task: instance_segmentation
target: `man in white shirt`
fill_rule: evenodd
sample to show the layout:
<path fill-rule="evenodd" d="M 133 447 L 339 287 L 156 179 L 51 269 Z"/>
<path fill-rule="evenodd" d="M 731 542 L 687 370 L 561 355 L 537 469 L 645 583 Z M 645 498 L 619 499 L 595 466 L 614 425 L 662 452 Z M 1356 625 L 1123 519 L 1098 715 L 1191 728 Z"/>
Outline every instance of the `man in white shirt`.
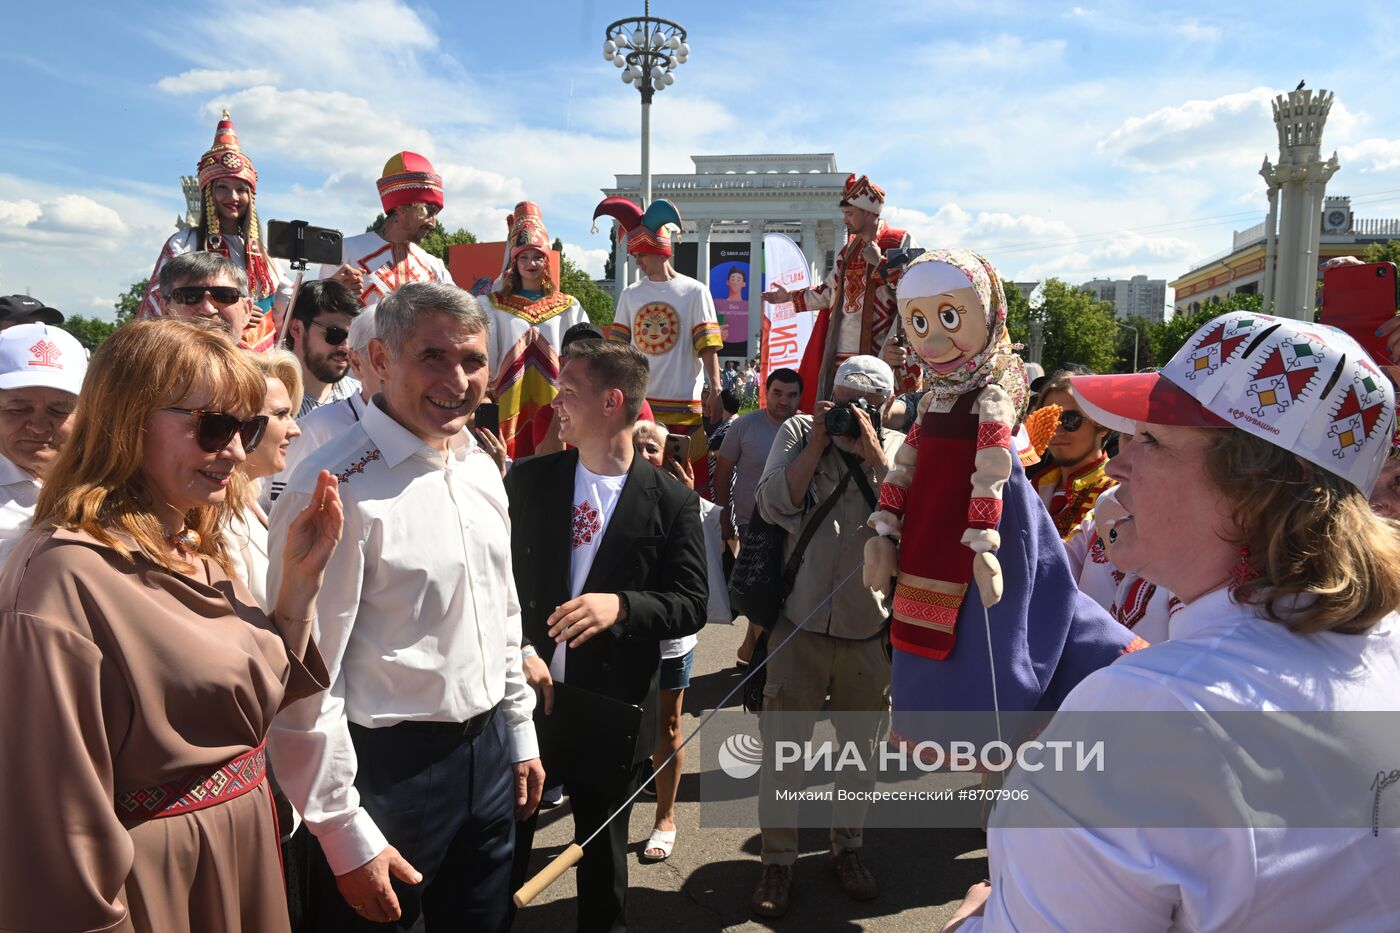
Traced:
<path fill-rule="evenodd" d="M 444 206 L 442 180 L 426 157 L 404 150 L 389 159 L 377 184 L 386 217 L 380 228 L 343 240 L 340 267 L 320 266 L 316 277 L 335 280 L 348 287 L 357 295 L 362 306 L 370 307 L 401 286 L 409 283 L 434 281 L 452 285 L 452 280 L 442 260 L 425 251 L 419 244 L 437 225 L 437 216 Z"/>
<path fill-rule="evenodd" d="M 346 519 L 343 537 L 331 559 L 317 608 L 315 639 L 333 681 L 330 691 L 284 709 L 268 739 L 282 789 L 318 838 L 343 899 L 327 898 L 323 904 L 322 931 L 380 930 L 387 921 L 406 931 L 424 914 L 430 928 L 502 931 L 508 929 L 509 881 L 516 822 L 534 812 L 543 779 L 532 718 L 535 699 L 522 672 L 520 612 L 512 570 L 508 506 L 498 467 L 464 427 L 488 386 L 487 319 L 470 294 L 435 282 L 405 285 L 378 306 L 369 356 L 383 387 L 357 423 L 305 459 L 294 472 L 272 519 L 270 557 L 277 567 L 290 522 L 309 497 L 321 468 L 338 475 Z"/>
<path fill-rule="evenodd" d="M 86 369 L 87 352 L 74 337 L 56 327 L 41 323 L 28 323 L 6 328 L 0 333 L 0 559 L 7 555 L 30 525 L 41 483 L 70 435 L 73 413 Z"/>

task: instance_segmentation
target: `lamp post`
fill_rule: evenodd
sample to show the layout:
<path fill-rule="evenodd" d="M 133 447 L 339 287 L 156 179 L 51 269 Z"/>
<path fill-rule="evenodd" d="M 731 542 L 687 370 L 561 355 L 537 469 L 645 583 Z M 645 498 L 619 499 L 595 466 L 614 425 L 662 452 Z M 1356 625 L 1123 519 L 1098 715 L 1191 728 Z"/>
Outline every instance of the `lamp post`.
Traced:
<path fill-rule="evenodd" d="M 641 95 L 641 205 L 644 210 L 652 200 L 649 158 L 650 130 L 650 109 L 654 93 L 674 83 L 674 71 L 687 60 L 689 51 L 684 27 L 671 21 L 650 16 L 650 1 L 646 0 L 642 17 L 619 20 L 606 27 L 603 56 L 621 70 L 622 82 L 636 87 Z"/>
<path fill-rule="evenodd" d="M 1139 332 L 1137 328 L 1115 320 L 1117 326 L 1127 329 L 1133 332 L 1133 363 L 1132 372 L 1136 373 L 1138 370 L 1138 360 Z"/>

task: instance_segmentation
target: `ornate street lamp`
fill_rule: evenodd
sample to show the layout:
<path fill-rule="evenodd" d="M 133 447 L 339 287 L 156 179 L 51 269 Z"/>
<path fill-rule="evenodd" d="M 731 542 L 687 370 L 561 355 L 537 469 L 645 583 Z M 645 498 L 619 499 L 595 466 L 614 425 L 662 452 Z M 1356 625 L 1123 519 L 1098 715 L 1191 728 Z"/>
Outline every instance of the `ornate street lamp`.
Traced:
<path fill-rule="evenodd" d="M 650 16 L 650 1 L 646 0 L 643 17 L 618 20 L 606 28 L 603 56 L 621 70 L 622 82 L 636 87 L 641 95 L 642 118 L 641 127 L 641 206 L 645 209 L 651 201 L 651 180 L 649 160 L 650 126 L 650 109 L 654 93 L 674 83 L 674 71 L 687 60 L 689 52 L 685 29 L 675 22 Z"/>

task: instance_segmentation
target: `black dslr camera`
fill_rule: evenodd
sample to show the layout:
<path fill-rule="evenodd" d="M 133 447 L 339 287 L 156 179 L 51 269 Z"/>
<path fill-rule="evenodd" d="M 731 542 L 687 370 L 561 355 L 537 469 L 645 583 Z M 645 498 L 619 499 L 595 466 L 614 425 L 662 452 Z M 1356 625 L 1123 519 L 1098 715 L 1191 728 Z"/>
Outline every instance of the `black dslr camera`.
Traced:
<path fill-rule="evenodd" d="M 862 397 L 854 400 L 840 403 L 827 411 L 824 417 L 824 423 L 827 433 L 833 437 L 847 437 L 854 438 L 860 435 L 860 427 L 853 410 L 859 408 L 866 413 L 878 437 L 881 433 L 880 411 Z"/>

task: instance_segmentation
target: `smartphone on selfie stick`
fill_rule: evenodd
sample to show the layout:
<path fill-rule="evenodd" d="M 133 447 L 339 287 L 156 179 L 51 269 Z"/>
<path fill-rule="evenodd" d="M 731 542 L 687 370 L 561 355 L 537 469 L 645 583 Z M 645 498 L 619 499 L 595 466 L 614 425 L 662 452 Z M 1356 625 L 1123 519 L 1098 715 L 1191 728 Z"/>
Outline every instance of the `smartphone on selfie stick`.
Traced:
<path fill-rule="evenodd" d="M 1400 290 L 1397 284 L 1396 265 L 1388 261 L 1363 264 L 1340 265 L 1323 270 L 1323 300 L 1320 322 L 1343 331 L 1356 340 L 1378 365 L 1387 366 L 1393 363 L 1388 350 L 1386 338 L 1377 335 L 1377 329 L 1396 316 Z"/>
<path fill-rule="evenodd" d="M 274 258 L 288 260 L 296 275 L 290 300 L 277 330 L 275 346 L 282 347 L 285 333 L 308 263 L 339 266 L 343 261 L 343 235 L 337 230 L 313 226 L 304 220 L 288 221 L 270 220 L 267 225 L 267 253 Z"/>

